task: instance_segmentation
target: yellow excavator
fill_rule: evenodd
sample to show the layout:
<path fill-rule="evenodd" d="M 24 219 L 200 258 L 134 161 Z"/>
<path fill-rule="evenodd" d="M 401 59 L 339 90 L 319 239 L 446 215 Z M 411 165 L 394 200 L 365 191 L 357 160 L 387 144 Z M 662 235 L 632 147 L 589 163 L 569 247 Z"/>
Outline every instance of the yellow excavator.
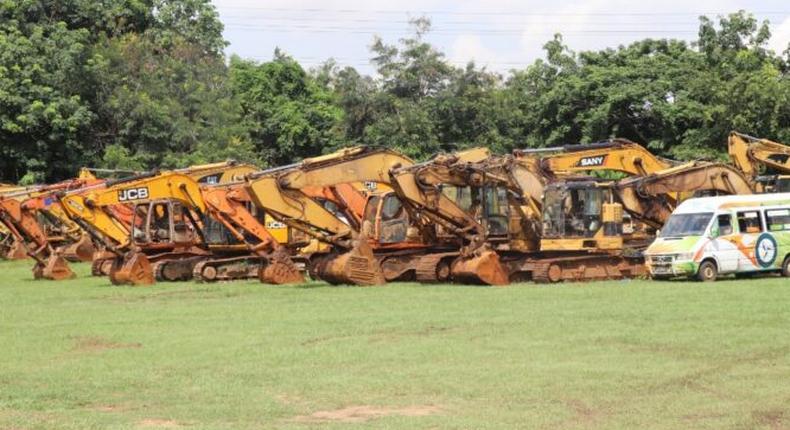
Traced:
<path fill-rule="evenodd" d="M 113 284 L 146 285 L 158 280 L 174 281 L 191 279 L 195 274 L 204 281 L 258 277 L 269 283 L 289 283 L 302 281 L 302 277 L 288 255 L 265 228 L 259 219 L 249 212 L 245 204 L 248 200 L 240 184 L 203 185 L 187 174 L 173 171 L 139 176 L 109 183 L 102 187 L 85 189 L 61 196 L 61 202 L 75 221 L 101 241 L 115 256 L 109 275 Z M 115 220 L 106 209 L 119 204 L 132 205 L 134 212 L 130 229 Z"/>
<path fill-rule="evenodd" d="M 602 181 L 591 178 L 557 177 L 544 169 L 547 163 L 532 155 L 519 154 L 514 157 L 498 156 L 476 163 L 429 164 L 396 170 L 392 174 L 397 184 L 396 190 L 418 215 L 426 218 L 425 224 L 449 224 L 445 230 L 456 233 L 463 241 L 460 257 L 450 263 L 450 279 L 502 285 L 516 279 L 532 279 L 542 283 L 569 280 L 617 278 L 640 275 L 644 270 L 637 248 L 648 243 L 650 232 L 624 227 L 625 211 L 638 221 L 656 226 L 664 221 L 676 203 L 677 194 L 694 192 L 751 193 L 749 184 L 738 171 L 730 166 L 712 163 L 692 163 L 663 170 L 643 176 L 633 176 L 617 181 Z M 470 207 L 449 208 L 454 204 L 453 198 L 443 199 L 448 190 L 470 194 Z"/>
<path fill-rule="evenodd" d="M 299 163 L 250 175 L 247 180 L 247 189 L 254 203 L 283 223 L 333 246 L 334 252 L 315 255 L 310 262 L 311 274 L 330 283 L 348 283 L 360 285 L 375 285 L 413 275 L 417 265 L 415 261 L 441 245 L 421 235 L 418 229 L 414 229 L 397 196 L 390 190 L 391 182 L 389 171 L 394 168 L 413 164 L 412 160 L 392 150 L 356 147 L 341 150 L 324 156 L 306 159 Z M 381 190 L 368 195 L 361 213 L 340 212 L 323 204 L 307 191 L 311 189 L 337 189 L 341 185 L 352 183 L 379 184 Z M 482 159 L 489 155 L 487 150 L 479 148 L 463 152 L 461 156 L 470 159 Z"/>
<path fill-rule="evenodd" d="M 237 162 L 233 160 L 229 161 L 191 166 L 179 169 L 174 169 L 173 172 L 185 174 L 201 184 L 221 184 L 241 180 L 246 174 L 259 170 L 256 166 Z M 118 225 L 129 231 L 133 214 L 130 205 L 123 204 L 107 207 L 104 211 L 109 217 L 102 220 L 102 224 L 106 229 L 115 230 L 112 225 Z M 92 275 L 97 276 L 108 276 L 117 255 L 109 250 L 103 249 L 94 255 L 92 266 Z M 275 237 L 287 237 L 287 231 L 283 228 L 270 230 Z M 84 169 L 80 174 L 105 173 L 100 169 Z M 93 192 L 109 185 L 100 184 L 84 190 L 87 192 Z M 138 176 L 147 174 L 156 175 L 157 171 L 145 173 L 139 173 Z M 82 192 L 78 190 L 74 194 Z M 100 245 L 103 241 L 97 241 Z M 110 183 L 115 183 L 111 179 Z"/>
<path fill-rule="evenodd" d="M 728 137 L 728 151 L 732 164 L 743 172 L 746 177 L 753 183 L 753 187 L 760 192 L 790 192 L 790 146 L 769 140 L 750 136 L 733 130 Z"/>

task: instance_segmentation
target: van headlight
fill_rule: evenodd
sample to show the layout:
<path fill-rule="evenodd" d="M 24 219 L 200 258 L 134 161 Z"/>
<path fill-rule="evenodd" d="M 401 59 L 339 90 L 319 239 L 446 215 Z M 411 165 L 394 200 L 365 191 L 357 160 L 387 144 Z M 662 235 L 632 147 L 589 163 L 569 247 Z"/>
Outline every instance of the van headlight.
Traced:
<path fill-rule="evenodd" d="M 675 260 L 678 261 L 686 261 L 693 260 L 694 256 L 694 252 L 688 252 L 686 253 L 681 253 L 675 254 Z"/>

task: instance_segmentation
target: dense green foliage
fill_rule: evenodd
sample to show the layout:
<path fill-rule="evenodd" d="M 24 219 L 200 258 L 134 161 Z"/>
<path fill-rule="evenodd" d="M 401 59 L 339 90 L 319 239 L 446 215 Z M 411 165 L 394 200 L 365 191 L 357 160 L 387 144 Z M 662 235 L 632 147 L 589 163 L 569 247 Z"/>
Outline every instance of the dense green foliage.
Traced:
<path fill-rule="evenodd" d="M 28 182 L 59 179 L 72 175 L 80 165 L 142 169 L 235 158 L 264 166 L 284 164 L 346 145 L 362 144 L 395 147 L 418 159 L 462 147 L 485 145 L 497 151 L 597 141 L 617 136 L 643 143 L 661 155 L 680 159 L 723 157 L 727 133 L 732 129 L 790 143 L 790 50 L 778 54 L 764 48 L 770 36 L 768 26 L 742 11 L 716 21 L 701 17 L 697 42 L 646 39 L 614 49 L 573 53 L 558 35 L 545 45 L 546 59 L 503 76 L 472 64 L 456 68 L 423 37 L 431 30 L 428 19 L 414 20 L 415 35 L 392 44 L 377 38 L 370 48 L 376 76 L 364 76 L 352 67 L 338 67 L 331 59 L 315 70 L 307 70 L 286 54 L 277 50 L 272 61 L 260 63 L 235 57 L 226 62 L 221 22 L 210 0 L 0 0 L 0 180 Z"/>

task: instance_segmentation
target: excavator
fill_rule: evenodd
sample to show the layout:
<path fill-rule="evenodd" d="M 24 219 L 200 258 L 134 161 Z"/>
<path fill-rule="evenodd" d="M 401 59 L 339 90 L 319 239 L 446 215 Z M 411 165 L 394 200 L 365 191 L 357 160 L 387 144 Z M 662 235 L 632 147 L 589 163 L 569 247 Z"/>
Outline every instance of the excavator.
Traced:
<path fill-rule="evenodd" d="M 227 183 L 241 180 L 246 174 L 259 170 L 256 166 L 237 162 L 233 160 L 229 161 L 191 166 L 179 169 L 174 169 L 173 172 L 186 174 L 199 183 L 210 185 Z M 127 204 L 108 206 L 104 210 L 109 218 L 102 218 L 103 226 L 114 231 L 113 225 L 118 225 L 125 230 L 131 230 L 131 224 L 134 213 L 131 206 Z M 103 249 L 94 255 L 92 266 L 92 276 L 108 276 L 117 255 L 109 250 Z M 288 231 L 284 227 L 268 229 L 277 238 L 287 237 Z M 101 184 L 89 190 L 95 191 L 107 185 Z M 138 176 L 147 174 L 146 172 L 130 172 Z M 153 175 L 157 174 L 157 171 L 147 173 Z M 100 245 L 104 242 L 100 240 L 96 240 Z M 87 173 L 96 172 L 96 168 Z M 99 169 L 99 173 L 105 172 Z M 81 176 L 85 170 L 80 172 Z"/>
<path fill-rule="evenodd" d="M 0 222 L 0 258 L 4 259 L 15 260 L 29 258 L 23 245 L 24 244 L 19 243 L 5 226 L 4 224 Z M 23 191 L 27 188 L 4 183 L 0 185 L 0 196 Z"/>
<path fill-rule="evenodd" d="M 312 256 L 308 265 L 313 276 L 334 283 L 347 283 L 361 285 L 376 285 L 413 275 L 419 259 L 443 246 L 414 229 L 398 197 L 391 189 L 390 170 L 397 167 L 412 165 L 412 160 L 392 150 L 361 147 L 343 149 L 328 155 L 306 159 L 299 163 L 248 175 L 246 188 L 254 203 L 282 223 L 332 246 L 335 251 Z M 471 160 L 483 159 L 489 155 L 487 149 L 478 148 L 461 152 L 456 156 Z M 355 183 L 377 184 L 379 189 L 364 196 L 353 195 L 360 192 L 347 185 Z M 327 200 L 333 203 L 332 208 L 324 204 Z M 320 196 L 314 190 L 325 190 Z"/>
<path fill-rule="evenodd" d="M 78 188 L 99 181 L 94 179 L 73 179 L 51 185 L 37 186 L 21 191 L 0 196 L 0 222 L 7 228 L 17 244 L 23 248 L 27 254 L 36 260 L 33 272 L 36 279 L 44 278 L 57 280 L 72 277 L 73 274 L 66 263 L 66 259 L 73 261 L 90 261 L 94 250 L 92 242 L 84 235 L 79 226 L 67 217 L 59 203 L 53 197 L 54 192 Z"/>
<path fill-rule="evenodd" d="M 752 182 L 754 188 L 760 192 L 790 192 L 790 146 L 764 139 L 750 136 L 733 130 L 728 137 L 728 151 L 732 164 L 743 172 L 746 177 Z"/>
<path fill-rule="evenodd" d="M 418 216 L 425 218 L 422 224 L 447 225 L 446 231 L 454 232 L 463 242 L 459 258 L 449 263 L 451 280 L 499 285 L 518 279 L 530 279 L 540 282 L 556 282 L 562 280 L 603 279 L 637 276 L 644 272 L 639 250 L 649 242 L 652 232 L 624 225 L 626 211 L 641 224 L 658 227 L 667 219 L 679 194 L 695 192 L 752 193 L 748 181 L 735 169 L 726 165 L 700 162 L 676 166 L 646 175 L 629 177 L 616 181 L 603 181 L 592 178 L 559 177 L 545 170 L 546 162 L 537 157 L 518 154 L 514 156 L 498 156 L 476 163 L 426 164 L 397 169 L 392 172 L 396 190 Z M 469 208 L 453 207 L 453 199 L 444 198 L 449 190 L 462 190 L 471 196 Z"/>
<path fill-rule="evenodd" d="M 203 185 L 187 174 L 176 172 L 162 172 L 157 174 L 142 175 L 110 183 L 100 188 L 90 188 L 63 195 L 60 200 L 76 221 L 105 245 L 115 256 L 109 275 L 113 284 L 148 285 L 157 280 L 177 281 L 191 279 L 194 275 L 205 281 L 258 277 L 264 282 L 277 284 L 299 282 L 303 279 L 298 269 L 290 259 L 287 252 L 272 236 L 256 217 L 244 205 L 250 201 L 240 184 Z M 105 209 L 119 204 L 130 204 L 135 210 L 130 230 L 116 221 Z"/>

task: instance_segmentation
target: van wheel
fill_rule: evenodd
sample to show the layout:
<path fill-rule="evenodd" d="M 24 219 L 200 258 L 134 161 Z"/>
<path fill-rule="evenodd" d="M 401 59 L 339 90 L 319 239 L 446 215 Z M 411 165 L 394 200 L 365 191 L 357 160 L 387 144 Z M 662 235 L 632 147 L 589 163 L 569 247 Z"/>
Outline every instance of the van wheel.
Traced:
<path fill-rule="evenodd" d="M 781 272 L 783 277 L 790 277 L 790 256 L 786 257 L 782 265 L 782 270 Z"/>
<path fill-rule="evenodd" d="M 706 260 L 701 263 L 697 275 L 697 280 L 704 282 L 712 282 L 716 280 L 718 274 L 716 264 L 710 260 Z"/>

